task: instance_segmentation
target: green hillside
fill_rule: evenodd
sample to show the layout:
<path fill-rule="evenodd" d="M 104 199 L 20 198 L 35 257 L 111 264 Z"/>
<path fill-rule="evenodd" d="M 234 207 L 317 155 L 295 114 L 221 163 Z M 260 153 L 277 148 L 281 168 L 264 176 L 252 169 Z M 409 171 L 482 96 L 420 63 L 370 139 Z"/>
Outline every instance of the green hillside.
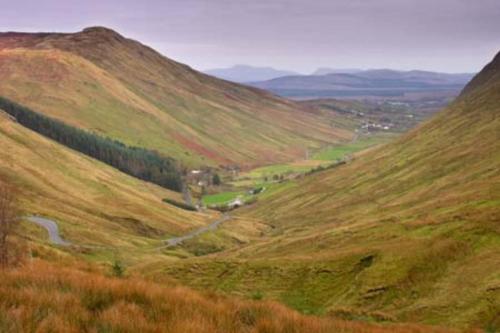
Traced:
<path fill-rule="evenodd" d="M 98 277 L 97 304 L 102 300 L 102 286 L 113 285 L 117 288 L 104 306 L 123 298 L 143 325 L 149 321 L 141 313 L 157 315 L 151 303 L 140 303 L 140 311 L 121 290 L 135 286 L 151 286 L 152 282 L 176 284 L 171 278 L 196 288 L 231 294 L 245 298 L 277 300 L 305 314 L 317 314 L 341 324 L 343 319 L 381 323 L 363 331 L 399 331 L 393 322 L 416 322 L 415 333 L 427 330 L 420 324 L 443 325 L 460 329 L 479 327 L 491 333 L 500 329 L 500 80 L 500 54 L 465 89 L 454 103 L 430 120 L 395 141 L 355 155 L 334 168 L 298 177 L 266 192 L 250 205 L 230 213 L 231 219 L 210 211 L 199 213 L 175 207 L 167 202 L 183 202 L 181 195 L 128 176 L 104 164 L 55 143 L 21 126 L 4 113 L 0 113 L 0 180 L 18 187 L 26 214 L 44 216 L 58 221 L 63 237 L 75 245 L 65 248 L 47 245 L 45 231 L 25 222 L 15 240 L 31 247 L 29 253 L 58 265 L 68 262 L 83 264 L 81 258 L 99 264 L 91 269 L 107 269 L 117 258 L 124 262 L 132 284 Z M 112 31 L 95 27 L 76 34 L 0 34 L 0 88 L 2 95 L 63 122 L 130 145 L 148 148 L 192 165 L 211 164 L 268 165 L 252 172 L 256 178 L 291 167 L 287 164 L 273 164 L 304 156 L 305 149 L 332 147 L 316 157 L 328 160 L 361 150 L 361 141 L 352 144 L 352 122 L 332 120 L 324 110 L 305 108 L 263 92 L 202 75 Z M 161 247 L 164 240 L 222 220 L 217 226 L 172 248 Z M 25 278 L 38 288 L 65 289 L 58 282 L 43 284 L 26 267 Z M 71 297 L 76 304 L 87 297 L 76 280 L 71 280 Z M 137 297 L 160 305 L 161 296 L 144 298 L 145 290 L 140 287 Z M 3 292 L 21 300 L 15 283 Z M 234 313 L 222 307 L 220 312 L 232 319 Z M 72 316 L 57 312 L 66 324 Z M 106 321 L 104 309 L 97 309 L 101 320 Z M 48 277 L 54 268 L 42 264 Z M 3 275 L 15 281 L 15 270 Z M 52 298 L 46 298 L 47 304 L 61 304 Z M 340 149 L 335 142 L 351 143 Z M 268 331 L 287 332 L 287 327 Z M 306 167 L 296 160 L 295 168 Z M 253 326 L 257 317 L 249 315 Z M 34 315 L 29 322 L 38 323 Z M 32 311 L 43 307 L 35 304 Z"/>
<path fill-rule="evenodd" d="M 137 249 L 145 249 L 161 245 L 161 240 L 171 235 L 182 234 L 190 230 L 204 225 L 214 218 L 214 214 L 201 214 L 186 211 L 162 202 L 165 197 L 182 201 L 180 194 L 128 176 L 102 163 L 80 154 L 45 138 L 21 126 L 0 110 L 0 182 L 11 184 L 19 190 L 23 209 L 26 215 L 39 215 L 56 220 L 64 238 L 77 246 L 86 245 L 97 246 L 92 252 L 97 255 L 107 255 L 114 253 L 128 253 L 127 260 L 134 261 L 134 257 L 138 255 Z M 26 223 L 22 234 L 42 242 L 46 241 L 46 232 Z M 78 250 L 72 254 L 79 254 Z"/>
<path fill-rule="evenodd" d="M 349 130 L 332 127 L 326 117 L 301 105 L 281 99 L 262 91 L 207 76 L 169 59 L 140 43 L 123 37 L 114 31 L 104 28 L 90 28 L 74 34 L 38 34 L 6 33 L 0 34 L 0 91 L 7 98 L 70 124 L 119 140 L 129 145 L 154 149 L 192 165 L 206 164 L 217 165 L 237 164 L 247 166 L 286 161 L 302 156 L 306 148 L 314 148 L 348 139 L 353 135 Z"/>
<path fill-rule="evenodd" d="M 340 317 L 382 321 L 400 320 L 465 327 L 481 327 L 492 333 L 500 328 L 500 134 L 500 54 L 466 88 L 457 100 L 431 120 L 396 141 L 361 155 L 343 166 L 306 177 L 297 184 L 239 212 L 239 216 L 269 226 L 248 244 L 209 259 L 190 261 L 156 270 L 155 274 L 167 273 L 196 287 L 211 288 L 225 292 L 277 299 L 304 312 L 322 313 Z"/>

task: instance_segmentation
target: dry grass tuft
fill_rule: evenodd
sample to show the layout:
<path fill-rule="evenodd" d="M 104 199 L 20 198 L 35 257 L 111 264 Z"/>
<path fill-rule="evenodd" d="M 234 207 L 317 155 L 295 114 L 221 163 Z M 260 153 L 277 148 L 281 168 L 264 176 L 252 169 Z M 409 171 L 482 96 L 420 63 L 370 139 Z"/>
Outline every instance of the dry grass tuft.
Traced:
<path fill-rule="evenodd" d="M 95 272 L 86 272 L 76 268 L 64 268 L 37 259 L 29 265 L 15 269 L 0 271 L 0 332 L 65 332 L 129 332 L 238 333 L 242 332 L 255 333 L 327 333 L 334 332 L 385 333 L 408 332 L 412 333 L 437 332 L 453 332 L 445 329 L 406 325 L 381 326 L 333 319 L 304 316 L 281 305 L 273 302 L 253 302 L 213 295 L 202 295 L 188 289 L 179 287 L 167 287 L 135 278 L 125 279 L 110 278 Z"/>

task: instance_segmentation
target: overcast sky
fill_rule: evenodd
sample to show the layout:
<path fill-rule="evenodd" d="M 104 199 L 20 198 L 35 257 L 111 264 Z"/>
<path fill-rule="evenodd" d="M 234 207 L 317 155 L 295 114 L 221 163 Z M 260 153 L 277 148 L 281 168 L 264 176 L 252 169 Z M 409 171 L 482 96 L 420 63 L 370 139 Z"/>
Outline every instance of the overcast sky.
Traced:
<path fill-rule="evenodd" d="M 478 71 L 500 50 L 500 0 L 141 0 L 0 0 L 1 10 L 0 31 L 55 31 L 74 32 L 88 26 L 100 25 L 112 28 L 124 35 L 138 40 L 155 48 L 165 55 L 199 69 L 246 64 L 309 72 L 320 66 L 339 68 L 374 68 L 423 69 L 452 72 Z"/>

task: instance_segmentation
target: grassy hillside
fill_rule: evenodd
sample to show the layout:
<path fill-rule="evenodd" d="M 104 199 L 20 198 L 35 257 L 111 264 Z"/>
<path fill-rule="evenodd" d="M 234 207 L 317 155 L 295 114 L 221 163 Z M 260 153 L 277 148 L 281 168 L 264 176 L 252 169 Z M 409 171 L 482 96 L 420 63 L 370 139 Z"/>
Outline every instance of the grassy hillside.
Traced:
<path fill-rule="evenodd" d="M 171 332 L 202 333 L 229 332 L 268 333 L 319 332 L 393 333 L 405 332 L 422 333 L 427 332 L 446 333 L 454 330 L 413 324 L 374 324 L 324 317 L 304 316 L 277 303 L 268 301 L 245 301 L 238 298 L 228 298 L 211 293 L 199 294 L 163 277 L 157 281 L 144 280 L 141 266 L 148 262 L 175 263 L 173 257 L 152 249 L 164 236 L 185 232 L 189 229 L 205 224 L 208 218 L 215 217 L 186 211 L 160 202 L 166 197 L 181 201 L 180 195 L 130 177 L 108 166 L 77 153 L 45 138 L 17 124 L 6 113 L 0 113 L 0 181 L 15 185 L 19 190 L 25 212 L 49 217 L 58 221 L 64 237 L 75 245 L 65 249 L 46 245 L 46 233 L 25 222 L 14 239 L 20 245 L 22 262 L 17 266 L 0 270 L 0 332 L 23 332 Z M 108 266 L 101 262 L 118 258 L 135 270 L 127 266 L 126 278 L 113 278 Z M 248 227 L 247 220 L 235 220 L 224 233 L 233 238 L 242 234 L 243 229 L 247 235 L 260 232 Z M 83 263 L 81 257 L 101 264 Z"/>
<path fill-rule="evenodd" d="M 36 214 L 49 217 L 58 221 L 64 238 L 78 245 L 98 245 L 109 249 L 118 248 L 128 249 L 146 247 L 159 243 L 159 239 L 175 234 L 180 234 L 207 223 L 213 216 L 189 212 L 164 203 L 162 199 L 171 198 L 181 201 L 180 194 L 169 191 L 152 184 L 144 182 L 126 175 L 102 163 L 68 149 L 37 134 L 12 121 L 6 114 L 0 112 L 0 180 L 14 185 L 21 191 L 22 205 L 27 214 Z M 26 225 L 28 235 L 33 235 L 35 227 Z M 46 234 L 39 233 L 45 238 Z"/>
<path fill-rule="evenodd" d="M 66 263 L 66 268 L 36 260 L 23 268 L 0 272 L 1 283 L 0 292 L 0 331 L 7 333 L 21 332 L 56 333 L 85 332 L 119 332 L 214 333 L 218 332 L 231 333 L 329 333 L 333 332 L 354 333 L 452 333 L 453 331 L 444 329 L 413 325 L 375 325 L 301 315 L 276 303 L 245 301 L 213 295 L 202 295 L 178 286 L 165 286 L 136 278 L 120 279 L 103 276 L 100 272 L 84 267 L 75 267 Z"/>
<path fill-rule="evenodd" d="M 33 225 L 23 223 L 19 238 L 21 245 L 26 237 L 34 255 L 53 264 L 28 260 L 23 267 L 0 273 L 0 330 L 11 331 L 129 331 L 238 332 L 433 332 L 420 324 L 445 325 L 460 328 L 479 327 L 493 333 L 500 328 L 500 104 L 500 55 L 466 87 L 459 99 L 439 115 L 391 144 L 359 154 L 346 164 L 296 180 L 264 194 L 266 198 L 236 212 L 236 216 L 215 231 L 190 240 L 175 249 L 156 249 L 162 239 L 184 233 L 218 218 L 215 213 L 194 213 L 162 202 L 166 198 L 181 201 L 180 195 L 124 175 L 105 165 L 52 142 L 20 126 L 6 115 L 0 114 L 0 180 L 19 187 L 25 213 L 46 216 L 59 222 L 63 237 L 78 246 L 61 250 L 44 244 L 46 234 Z M 305 146 L 313 149 L 352 136 L 350 131 L 337 131 L 322 112 L 311 111 L 259 91 L 201 75 L 109 30 L 95 27 L 76 34 L 4 34 L 0 36 L 0 90 L 4 95 L 60 120 L 134 145 L 155 149 L 189 163 L 236 163 L 247 165 L 280 161 L 304 155 Z M 158 284 L 132 277 L 124 280 L 105 278 L 95 267 L 70 268 L 75 257 L 107 264 L 116 257 L 125 261 L 128 273 L 158 280 Z M 270 302 L 247 302 L 163 287 L 159 284 L 174 284 L 169 276 L 196 287 L 251 298 L 277 300 L 306 314 L 322 314 L 324 319 L 303 316 Z M 347 322 L 343 319 L 381 322 L 375 325 Z M 418 326 L 394 326 L 400 321 L 417 322 Z M 282 168 L 280 164 L 262 172 L 273 172 Z M 325 159 L 337 153 L 330 150 Z"/>
<path fill-rule="evenodd" d="M 500 328 L 500 143 L 500 55 L 471 83 L 454 103 L 434 118 L 396 141 L 356 157 L 353 161 L 343 166 L 307 177 L 296 185 L 241 211 L 240 215 L 266 224 L 270 227 L 248 245 L 207 260 L 188 261 L 162 270 L 196 287 L 211 288 L 226 292 L 277 299 L 304 312 L 327 313 L 342 317 L 372 320 L 405 320 L 462 327 L 477 326 L 493 332 Z"/>
<path fill-rule="evenodd" d="M 0 108 L 15 119 L 19 124 L 63 145 L 74 150 L 107 164 L 127 174 L 142 180 L 148 181 L 179 193 L 182 189 L 182 174 L 174 160 L 147 149 L 127 146 L 116 140 L 102 137 L 79 128 L 73 127 L 24 107 L 0 97 Z"/>
<path fill-rule="evenodd" d="M 262 91 L 221 80 L 202 74 L 162 56 L 151 49 L 105 28 L 91 28 L 75 34 L 0 34 L 0 90 L 5 97 L 73 125 L 88 129 L 117 139 L 127 144 L 154 149 L 191 164 L 225 164 L 256 165 L 290 160 L 303 154 L 306 147 L 315 148 L 350 138 L 351 131 L 332 127 L 326 117 L 295 103 L 286 101 Z"/>

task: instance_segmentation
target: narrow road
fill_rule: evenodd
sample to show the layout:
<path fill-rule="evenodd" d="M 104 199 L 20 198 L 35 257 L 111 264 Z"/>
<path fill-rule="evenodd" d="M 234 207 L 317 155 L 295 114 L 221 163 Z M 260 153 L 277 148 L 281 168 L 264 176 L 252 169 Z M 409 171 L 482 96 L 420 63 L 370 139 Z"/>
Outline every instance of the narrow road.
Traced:
<path fill-rule="evenodd" d="M 215 230 L 219 227 L 219 225 L 231 219 L 232 218 L 228 214 L 224 214 L 223 216 L 210 224 L 206 226 L 202 227 L 182 236 L 176 237 L 171 238 L 163 241 L 165 245 L 156 248 L 154 249 L 159 249 L 177 246 L 186 240 L 191 239 L 204 233 Z M 63 239 L 62 239 L 59 233 L 59 229 L 55 221 L 49 219 L 36 216 L 30 216 L 25 218 L 29 222 L 36 224 L 44 228 L 48 233 L 50 242 L 56 245 L 63 246 L 69 246 L 73 244 Z M 97 248 L 101 248 L 96 246 L 87 246 L 85 247 Z"/>
<path fill-rule="evenodd" d="M 182 191 L 183 198 L 185 203 L 190 206 L 192 206 L 194 207 L 192 198 L 188 185 L 184 185 Z"/>
<path fill-rule="evenodd" d="M 219 225 L 231 219 L 231 218 L 228 214 L 224 214 L 221 218 L 204 227 L 202 227 L 187 234 L 183 236 L 171 238 L 164 241 L 165 245 L 160 248 L 174 247 L 182 243 L 183 241 L 191 239 L 202 234 L 206 232 L 212 231 L 217 229 Z"/>
<path fill-rule="evenodd" d="M 59 233 L 59 230 L 57 224 L 53 221 L 45 218 L 34 216 L 28 216 L 30 217 L 26 217 L 26 220 L 42 227 L 47 230 L 49 237 L 50 242 L 57 245 L 63 246 L 67 246 L 71 245 L 71 243 L 62 239 Z"/>

